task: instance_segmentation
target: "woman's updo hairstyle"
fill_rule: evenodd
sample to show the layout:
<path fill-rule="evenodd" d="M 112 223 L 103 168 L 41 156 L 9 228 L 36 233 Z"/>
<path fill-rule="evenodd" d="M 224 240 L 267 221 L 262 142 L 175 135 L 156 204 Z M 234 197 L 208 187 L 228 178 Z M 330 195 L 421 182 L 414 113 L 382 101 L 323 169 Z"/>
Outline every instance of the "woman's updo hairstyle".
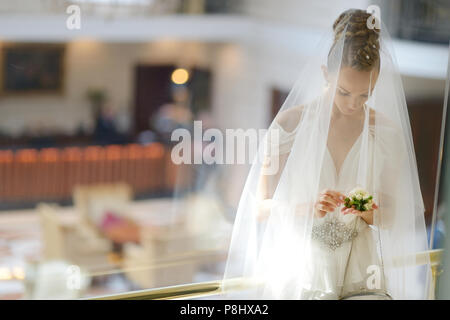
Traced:
<path fill-rule="evenodd" d="M 379 41 L 379 28 L 368 29 L 367 22 L 371 15 L 365 11 L 357 9 L 349 9 L 342 13 L 336 20 L 333 25 L 334 37 L 334 41 L 330 51 L 334 48 L 337 42 L 344 36 L 344 45 L 342 55 L 342 61 L 341 66 L 348 66 L 361 71 L 370 71 L 376 66 L 378 70 L 380 66 L 380 57 L 379 50 L 380 46 Z"/>

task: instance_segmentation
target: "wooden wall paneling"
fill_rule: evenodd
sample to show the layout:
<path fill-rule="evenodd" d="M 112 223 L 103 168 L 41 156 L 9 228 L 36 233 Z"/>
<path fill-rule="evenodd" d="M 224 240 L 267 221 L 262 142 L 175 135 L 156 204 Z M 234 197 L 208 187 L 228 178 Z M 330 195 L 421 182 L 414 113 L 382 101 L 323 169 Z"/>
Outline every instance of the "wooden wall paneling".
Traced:
<path fill-rule="evenodd" d="M 427 225 L 431 223 L 435 188 L 436 182 L 437 168 L 439 157 L 439 149 L 443 101 L 439 99 L 430 99 L 428 100 L 414 100 L 408 101 L 408 108 L 410 119 L 416 157 L 419 175 L 421 189 L 426 210 L 425 217 Z"/>

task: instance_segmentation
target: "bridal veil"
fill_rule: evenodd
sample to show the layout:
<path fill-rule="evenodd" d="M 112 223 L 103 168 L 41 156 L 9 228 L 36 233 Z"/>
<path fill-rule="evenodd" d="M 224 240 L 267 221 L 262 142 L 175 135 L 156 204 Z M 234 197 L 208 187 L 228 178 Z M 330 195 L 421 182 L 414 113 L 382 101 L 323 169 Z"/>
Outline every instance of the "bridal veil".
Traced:
<path fill-rule="evenodd" d="M 391 40 L 382 22 L 364 11 L 351 9 L 341 14 L 317 47 L 314 55 L 305 62 L 297 80 L 269 128 L 249 172 L 236 214 L 222 286 L 224 297 L 235 299 L 339 299 L 358 294 L 389 297 L 395 299 L 427 299 L 431 275 L 429 261 L 418 261 L 415 254 L 428 249 L 422 198 L 405 96 L 395 58 Z M 314 206 L 322 189 L 336 190 L 346 194 L 357 185 L 369 192 L 378 206 L 373 215 L 373 223 L 368 224 L 360 218 L 343 216 L 339 208 L 323 217 L 317 217 Z M 360 117 L 352 117 L 345 130 L 334 125 L 333 116 L 336 100 L 344 109 L 360 105 Z M 367 83 L 357 78 L 346 78 L 346 85 L 357 89 L 354 93 L 342 82 L 344 70 L 358 70 L 369 79 Z M 246 285 L 237 291 L 233 280 Z M 347 155 L 338 159 L 338 153 Z"/>

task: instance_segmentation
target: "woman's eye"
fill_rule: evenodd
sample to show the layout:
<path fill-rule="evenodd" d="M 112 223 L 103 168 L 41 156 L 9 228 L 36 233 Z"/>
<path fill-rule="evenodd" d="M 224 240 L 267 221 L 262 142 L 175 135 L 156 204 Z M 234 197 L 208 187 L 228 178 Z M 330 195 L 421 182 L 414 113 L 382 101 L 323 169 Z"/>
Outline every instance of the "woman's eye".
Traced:
<path fill-rule="evenodd" d="M 339 89 L 339 94 L 345 96 L 349 96 L 349 94 L 344 92 L 340 90 Z"/>

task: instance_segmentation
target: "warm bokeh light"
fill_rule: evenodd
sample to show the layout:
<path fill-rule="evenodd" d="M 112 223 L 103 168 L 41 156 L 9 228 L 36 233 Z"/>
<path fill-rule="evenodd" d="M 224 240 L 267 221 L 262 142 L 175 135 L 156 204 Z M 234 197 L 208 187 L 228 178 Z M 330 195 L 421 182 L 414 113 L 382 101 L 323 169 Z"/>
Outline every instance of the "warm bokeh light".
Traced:
<path fill-rule="evenodd" d="M 2 267 L 1 269 L 0 267 L 0 280 L 10 280 L 12 278 L 11 274 L 10 269 L 6 267 Z"/>
<path fill-rule="evenodd" d="M 188 81 L 189 77 L 189 73 L 186 69 L 180 68 L 179 68 L 173 71 L 171 79 L 176 84 L 184 84 Z"/>
<path fill-rule="evenodd" d="M 23 280 L 25 277 L 25 273 L 23 268 L 19 267 L 15 267 L 12 269 L 12 273 L 16 279 Z"/>

